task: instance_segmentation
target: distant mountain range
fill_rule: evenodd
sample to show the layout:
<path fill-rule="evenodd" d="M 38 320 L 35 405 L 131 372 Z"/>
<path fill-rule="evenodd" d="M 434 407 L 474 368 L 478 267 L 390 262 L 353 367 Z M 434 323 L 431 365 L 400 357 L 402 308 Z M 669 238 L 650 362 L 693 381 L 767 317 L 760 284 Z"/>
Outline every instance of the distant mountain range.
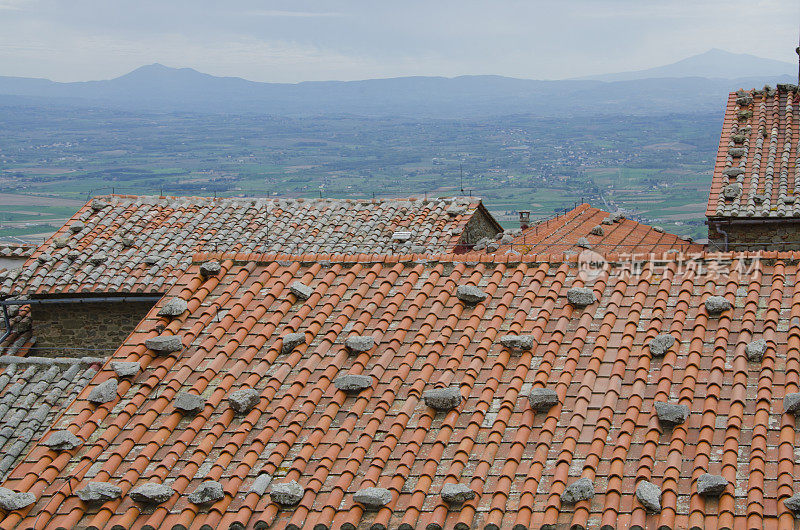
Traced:
<path fill-rule="evenodd" d="M 41 79 L 0 76 L 0 104 L 92 106 L 138 111 L 269 114 L 292 116 L 327 115 L 398 116 L 444 118 L 476 117 L 489 115 L 532 114 L 546 116 L 578 116 L 612 114 L 652 115 L 691 112 L 721 112 L 727 92 L 740 88 L 749 88 L 782 82 L 796 82 L 794 65 L 747 55 L 732 54 L 721 50 L 713 50 L 660 68 L 580 79 L 545 81 L 510 78 L 501 76 L 411 77 L 357 81 L 304 82 L 295 84 L 261 83 L 234 77 L 216 77 L 188 68 L 171 68 L 158 64 L 144 66 L 115 79 L 99 81 L 62 83 Z"/>

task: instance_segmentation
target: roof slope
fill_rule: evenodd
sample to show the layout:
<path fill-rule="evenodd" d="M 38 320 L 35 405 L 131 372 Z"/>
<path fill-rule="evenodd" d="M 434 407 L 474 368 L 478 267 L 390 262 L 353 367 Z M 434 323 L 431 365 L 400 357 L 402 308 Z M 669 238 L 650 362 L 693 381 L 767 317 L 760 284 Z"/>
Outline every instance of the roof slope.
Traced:
<path fill-rule="evenodd" d="M 508 256 L 474 256 L 475 262 L 455 262 L 456 256 L 417 261 L 409 257 L 362 257 L 330 261 L 325 257 L 240 256 L 221 260 L 221 275 L 203 278 L 194 263 L 168 293 L 188 301 L 188 310 L 174 320 L 156 317 L 161 301 L 113 357 L 142 363 L 143 371 L 131 379 L 119 379 L 118 397 L 100 406 L 87 402 L 87 394 L 115 375 L 105 366 L 53 427 L 74 432 L 85 444 L 70 452 L 56 452 L 38 444 L 3 485 L 35 495 L 33 507 L 5 515 L 0 528 L 25 528 L 33 524 L 67 528 L 253 528 L 538 528 L 548 522 L 569 528 L 676 528 L 790 527 L 794 520 L 782 501 L 792 494 L 795 474 L 795 416 L 783 413 L 782 399 L 800 384 L 800 254 L 771 254 L 756 267 L 732 265 L 730 275 L 720 276 L 725 260 L 690 266 L 671 253 L 668 261 L 645 266 L 642 277 L 616 273 L 633 268 L 610 268 L 588 284 L 599 301 L 584 309 L 566 303 L 567 289 L 584 284 L 575 262 L 508 261 Z M 283 510 L 258 488 L 271 478 L 273 484 L 296 480 L 305 490 L 299 505 Z M 122 488 L 122 498 L 89 507 L 74 495 L 91 481 L 109 482 Z M 148 481 L 168 484 L 177 492 L 159 506 L 138 505 L 127 493 Z M 422 400 L 423 392 L 436 388 L 458 388 L 463 399 L 457 409 L 438 413 Z M 654 412 L 655 401 L 671 401 L 691 408 L 687 423 L 662 429 Z M 662 513 L 648 516 L 633 493 L 642 478 L 662 488 Z M 368 485 L 389 489 L 389 507 L 365 513 L 352 495 Z M 459 509 L 448 509 L 439 496 L 444 483 L 469 485 L 478 495 Z M 561 502 L 561 493 L 581 475 L 594 484 L 595 498 L 571 506 Z M 719 501 L 698 496 L 695 480 L 706 471 L 730 481 Z M 205 480 L 220 481 L 226 495 L 208 506 L 194 505 L 187 497 Z M 180 336 L 185 349 L 170 356 L 156 356 L 143 343 L 159 334 Z M 235 414 L 227 401 L 232 391 L 254 388 L 261 398 L 250 412 Z M 527 397 L 532 388 L 553 389 L 560 401 L 547 412 L 534 413 Z M 172 403 L 178 391 L 201 395 L 206 404 L 196 416 L 183 416 Z M 514 354 L 498 342 L 503 334 L 532 334 L 534 349 Z M 345 374 L 368 374 L 368 388 L 348 396 L 333 383 Z M 647 345 L 660 332 L 679 340 L 662 358 L 652 358 Z M 488 296 L 473 306 L 456 299 L 457 285 L 478 285 Z M 358 334 L 371 336 L 376 343 L 366 352 L 349 354 L 343 341 Z M 751 340 L 764 338 L 767 345 L 762 362 L 748 362 L 744 349 Z M 723 295 L 735 308 L 711 316 L 703 303 L 712 295 Z M 300 299 L 288 289 L 297 280 L 313 288 L 308 299 Z M 290 332 L 303 332 L 305 342 L 283 351 Z"/>
<path fill-rule="evenodd" d="M 676 235 L 667 233 L 662 229 L 637 222 L 620 216 L 616 216 L 584 203 L 561 216 L 555 217 L 530 227 L 509 243 L 501 244 L 497 252 L 502 253 L 512 251 L 524 254 L 559 254 L 572 251 L 579 252 L 585 247 L 578 246 L 582 237 L 588 240 L 591 250 L 601 253 L 637 254 L 662 253 L 672 249 L 690 253 L 703 252 L 704 246 L 683 239 Z M 593 229 L 600 233 L 592 233 Z"/>
<path fill-rule="evenodd" d="M 738 91 L 729 95 L 706 214 L 709 217 L 734 218 L 750 217 L 765 218 L 800 217 L 800 143 L 797 130 L 800 125 L 800 96 L 795 85 L 778 85 L 777 89 Z"/>
<path fill-rule="evenodd" d="M 3 279 L 2 290 L 12 295 L 83 293 L 163 293 L 190 262 L 193 252 L 210 252 L 361 253 L 449 253 L 460 243 L 468 222 L 477 209 L 486 211 L 477 199 L 296 200 L 184 198 L 105 196 L 92 199 L 34 254 L 18 276 Z M 397 241 L 392 235 L 403 230 L 411 233 L 406 241 Z"/>
<path fill-rule="evenodd" d="M 68 358 L 18 357 L 10 355 L 0 356 L 0 456 L 0 478 L 4 478 L 48 428 L 54 420 L 89 382 L 104 360 L 95 358 L 72 359 Z"/>

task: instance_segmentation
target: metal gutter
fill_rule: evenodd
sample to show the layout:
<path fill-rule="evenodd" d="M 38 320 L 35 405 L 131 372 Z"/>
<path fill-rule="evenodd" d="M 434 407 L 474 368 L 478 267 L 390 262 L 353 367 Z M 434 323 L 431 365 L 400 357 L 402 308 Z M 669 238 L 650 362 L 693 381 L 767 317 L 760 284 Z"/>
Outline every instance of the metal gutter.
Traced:
<path fill-rule="evenodd" d="M 88 297 L 33 299 L 12 299 L 0 300 L 0 306 L 12 306 L 33 305 L 56 304 L 110 302 L 156 302 L 162 299 L 164 296 L 143 296 L 135 297 L 125 296 L 123 297 Z"/>

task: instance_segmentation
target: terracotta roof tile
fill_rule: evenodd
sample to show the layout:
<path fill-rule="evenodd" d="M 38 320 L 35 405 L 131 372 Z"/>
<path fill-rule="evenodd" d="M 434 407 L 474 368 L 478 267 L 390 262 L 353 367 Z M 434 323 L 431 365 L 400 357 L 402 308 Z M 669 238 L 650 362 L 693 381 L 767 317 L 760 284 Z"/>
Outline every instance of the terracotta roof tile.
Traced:
<path fill-rule="evenodd" d="M 729 95 L 706 214 L 708 217 L 725 218 L 753 217 L 758 218 L 800 217 L 800 171 L 798 143 L 798 127 L 800 123 L 800 93 L 795 85 L 779 85 L 775 88 L 734 92 Z"/>
<path fill-rule="evenodd" d="M 565 214 L 552 218 L 530 227 L 507 244 L 501 244 L 495 253 L 502 254 L 512 252 L 520 254 L 545 254 L 579 253 L 586 249 L 605 255 L 618 254 L 638 254 L 661 253 L 672 250 L 690 253 L 704 252 L 705 246 L 682 239 L 676 235 L 665 232 L 661 229 L 611 214 L 586 204 L 582 204 Z M 603 233 L 596 229 L 599 225 Z M 588 241 L 588 246 L 585 245 L 584 239 Z"/>
<path fill-rule="evenodd" d="M 0 275 L 0 288 L 9 295 L 81 293 L 164 293 L 190 263 L 192 254 L 198 252 L 238 252 L 236 260 L 247 260 L 252 253 L 385 253 L 445 253 L 457 251 L 467 242 L 467 225 L 477 211 L 496 224 L 478 199 L 410 199 L 350 200 L 226 199 L 113 195 L 93 198 L 85 205 L 24 264 L 23 271 Z M 397 232 L 408 232 L 399 240 Z"/>
<path fill-rule="evenodd" d="M 38 443 L 2 485 L 37 496 L 33 508 L 4 514 L 0 528 L 54 527 L 251 528 L 539 528 L 547 523 L 586 528 L 701 528 L 792 525 L 793 517 L 781 501 L 793 494 L 795 417 L 782 411 L 783 395 L 800 390 L 800 298 L 797 255 L 783 252 L 751 264 L 744 254 L 705 257 L 691 264 L 675 253 L 645 264 L 641 275 L 629 275 L 619 262 L 595 276 L 579 269 L 574 256 L 561 262 L 534 256 L 476 262 L 475 256 L 387 260 L 344 256 L 323 261 L 312 255 L 238 261 L 229 256 L 201 255 L 173 285 L 164 301 L 179 296 L 188 302 L 188 311 L 177 317 L 158 317 L 159 303 L 111 359 L 140 362 L 144 370 L 133 379 L 120 379 L 117 400 L 96 406 L 86 399 L 91 389 L 115 376 L 108 363 L 53 425 L 89 442 L 70 452 L 56 452 Z M 281 509 L 268 495 L 250 489 L 262 473 L 275 482 L 297 481 L 305 491 L 298 506 Z M 90 481 L 110 482 L 123 489 L 123 498 L 89 508 L 74 495 Z M 148 482 L 166 483 L 176 491 L 166 502 L 146 509 L 129 498 L 130 489 Z M 434 411 L 423 400 L 425 390 L 452 387 L 460 389 L 462 403 L 450 411 Z M 689 420 L 670 429 L 661 426 L 654 412 L 656 400 L 689 406 Z M 634 496 L 638 480 L 648 480 L 661 488 L 662 513 L 648 514 Z M 706 472 L 724 476 L 731 484 L 717 501 L 698 496 L 694 481 Z M 207 506 L 192 505 L 187 496 L 208 479 L 221 482 L 226 497 Z M 388 488 L 392 501 L 376 511 L 366 511 L 352 497 L 365 487 Z M 161 333 L 181 336 L 185 349 L 169 356 L 157 356 L 143 344 Z M 465 484 L 477 495 L 460 507 L 449 507 L 439 495 L 444 484 Z M 560 496 L 579 477 L 592 481 L 595 497 L 566 506 Z M 196 415 L 187 417 L 170 404 L 181 391 L 201 395 L 208 405 Z M 228 404 L 231 391 L 254 388 L 261 398 L 251 411 L 239 415 Z M 375 383 L 355 394 L 338 390 L 333 381 L 343 374 L 367 374 Z M 532 388 L 554 389 L 559 402 L 545 412 L 535 412 L 527 400 Z M 565 303 L 568 288 L 590 287 L 598 301 L 584 308 Z M 456 287 L 467 284 L 479 286 L 488 297 L 472 306 L 456 299 Z M 532 350 L 513 351 L 500 345 L 501 335 L 533 335 Z M 662 357 L 651 357 L 648 342 L 666 332 L 678 340 Z M 758 337 L 769 343 L 762 362 L 747 361 L 744 346 Z M 356 335 L 372 336 L 376 343 L 367 351 L 349 351 L 344 340 Z M 710 315 L 703 302 L 712 295 L 724 296 L 734 308 Z M 304 332 L 307 341 L 282 354 L 282 339 L 289 332 Z M 220 275 L 201 278 L 199 262 L 211 258 L 221 261 Z M 296 280 L 314 288 L 304 301 L 289 291 Z M 724 276 L 711 263 L 729 267 Z"/>

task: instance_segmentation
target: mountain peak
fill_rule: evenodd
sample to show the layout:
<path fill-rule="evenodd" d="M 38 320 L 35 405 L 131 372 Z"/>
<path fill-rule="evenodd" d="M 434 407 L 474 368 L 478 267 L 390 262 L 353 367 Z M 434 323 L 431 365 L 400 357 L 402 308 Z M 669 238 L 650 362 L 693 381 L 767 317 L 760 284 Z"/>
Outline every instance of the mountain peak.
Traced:
<path fill-rule="evenodd" d="M 670 78 L 697 77 L 727 79 L 734 79 L 748 77 L 772 77 L 789 74 L 796 71 L 796 66 L 791 63 L 763 58 L 748 54 L 739 54 L 716 48 L 712 48 L 705 52 L 685 58 L 670 64 L 648 69 L 586 77 L 581 79 L 605 81 L 611 82 L 653 78 Z"/>

